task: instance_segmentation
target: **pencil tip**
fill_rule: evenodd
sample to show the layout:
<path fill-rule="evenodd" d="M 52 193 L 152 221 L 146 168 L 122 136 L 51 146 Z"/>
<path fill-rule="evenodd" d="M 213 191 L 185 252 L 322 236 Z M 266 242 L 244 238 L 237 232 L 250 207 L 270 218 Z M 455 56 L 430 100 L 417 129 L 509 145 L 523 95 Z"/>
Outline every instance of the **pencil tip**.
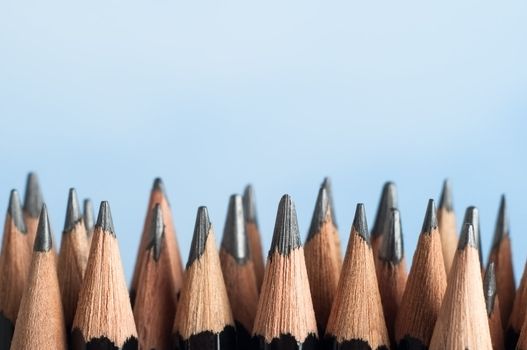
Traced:
<path fill-rule="evenodd" d="M 15 189 L 11 190 L 8 208 L 8 213 L 10 216 L 19 232 L 23 233 L 27 233 L 25 222 L 24 222 L 22 209 L 18 192 Z"/>
<path fill-rule="evenodd" d="M 372 232 L 372 235 L 376 236 L 380 236 L 384 234 L 387 228 L 391 208 L 398 208 L 397 191 L 396 186 L 394 182 L 388 181 L 383 186 L 381 197 L 377 210 Z"/>
<path fill-rule="evenodd" d="M 273 236 L 269 253 L 269 259 L 275 251 L 282 255 L 288 255 L 291 251 L 300 247 L 301 246 L 297 219 L 297 215 L 294 203 L 291 197 L 287 194 L 284 194 L 281 199 L 278 207 Z"/>
<path fill-rule="evenodd" d="M 257 224 L 256 202 L 255 197 L 254 189 L 252 185 L 248 184 L 244 189 L 243 200 L 243 206 L 245 218 L 246 222 L 251 222 Z"/>
<path fill-rule="evenodd" d="M 241 195 L 231 195 L 229 201 L 228 209 L 223 234 L 222 242 L 221 244 L 224 250 L 236 260 L 238 264 L 244 264 L 249 258 L 249 248 L 245 228 L 244 215 L 242 199 Z"/>
<path fill-rule="evenodd" d="M 46 252 L 52 249 L 52 240 L 51 231 L 48 214 L 47 208 L 45 204 L 43 204 L 41 210 L 38 223 L 33 250 L 37 252 Z"/>
<path fill-rule="evenodd" d="M 154 256 L 154 260 L 158 262 L 162 247 L 162 240 L 163 238 L 165 225 L 164 224 L 161 207 L 160 208 L 160 204 L 156 204 L 152 210 L 153 212 L 150 230 L 150 237 L 151 239 L 149 244 L 147 247 L 148 250 L 153 250 Z"/>
<path fill-rule="evenodd" d="M 29 215 L 34 218 L 38 218 L 43 204 L 43 197 L 39 183 L 38 178 L 36 173 L 30 172 L 27 177 L 26 188 L 25 192 L 23 210 Z"/>
<path fill-rule="evenodd" d="M 100 207 L 98 215 L 97 222 L 95 226 L 100 228 L 105 232 L 107 232 L 116 237 L 115 233 L 112 217 L 109 204 L 107 201 L 102 201 L 100 205 Z"/>
<path fill-rule="evenodd" d="M 186 267 L 189 268 L 195 260 L 202 256 L 205 250 L 207 238 L 211 229 L 211 224 L 208 213 L 207 207 L 203 206 L 198 208 L 194 231 L 190 249 L 189 258 Z"/>
<path fill-rule="evenodd" d="M 459 250 L 463 250 L 468 246 L 478 249 L 475 233 L 473 225 L 469 223 L 464 223 L 460 236 L 459 240 L 458 247 Z"/>
<path fill-rule="evenodd" d="M 481 231 L 479 215 L 479 211 L 477 207 L 473 206 L 470 206 L 466 209 L 464 218 L 462 223 L 470 223 L 473 228 L 475 238 L 476 246 L 479 252 L 480 263 L 483 268 L 483 259 L 481 241 Z"/>
<path fill-rule="evenodd" d="M 156 177 L 154 180 L 153 186 L 152 187 L 152 191 L 157 191 L 161 193 L 166 201 L 169 203 L 166 191 L 166 188 L 163 181 L 160 177 Z"/>
<path fill-rule="evenodd" d="M 501 242 L 503 238 L 509 235 L 509 226 L 507 208 L 506 199 L 504 194 L 501 197 L 499 209 L 495 229 L 493 241 L 492 248 L 496 248 Z"/>
<path fill-rule="evenodd" d="M 487 315 L 490 316 L 494 308 L 494 303 L 497 292 L 495 269 L 494 262 L 491 262 L 488 267 L 485 274 L 483 284 L 484 282 L 484 294 L 486 305 Z"/>
<path fill-rule="evenodd" d="M 422 230 L 422 234 L 431 234 L 433 230 L 437 229 L 438 225 L 437 218 L 435 203 L 433 199 L 429 199 L 425 216 L 423 223 Z"/>
<path fill-rule="evenodd" d="M 327 189 L 324 185 L 319 190 L 316 203 L 306 241 L 310 240 L 318 233 L 319 233 L 322 226 L 327 221 L 331 211 L 329 199 Z"/>
<path fill-rule="evenodd" d="M 329 205 L 331 209 L 331 216 L 333 223 L 334 227 L 338 227 L 336 218 L 334 202 L 332 187 L 332 185 L 330 177 L 325 177 L 321 185 L 321 187 L 325 188 L 329 199 Z"/>
<path fill-rule="evenodd" d="M 445 179 L 443 183 L 443 185 L 439 204 L 439 208 L 444 209 L 449 212 L 453 212 L 453 202 L 452 189 L 451 182 L 449 179 Z"/>
<path fill-rule="evenodd" d="M 353 223 L 353 228 L 369 245 L 370 243 L 370 238 L 368 230 L 366 216 L 365 211 L 365 207 L 363 203 L 359 203 L 357 204 Z"/>
<path fill-rule="evenodd" d="M 70 188 L 68 196 L 66 216 L 65 221 L 63 233 L 69 233 L 74 227 L 77 223 L 81 221 L 82 217 L 76 191 L 74 188 Z"/>
<path fill-rule="evenodd" d="M 395 209 L 391 209 L 390 218 L 389 230 L 382 240 L 382 245 L 380 250 L 379 255 L 382 260 L 396 264 L 400 262 L 403 258 L 404 254 L 404 247 L 401 223 L 399 210 Z"/>
<path fill-rule="evenodd" d="M 87 198 L 89 199 L 84 199 L 83 204 L 83 213 L 85 226 L 88 232 L 92 232 L 95 223 L 94 216 L 94 212 L 93 205 L 91 199 Z"/>

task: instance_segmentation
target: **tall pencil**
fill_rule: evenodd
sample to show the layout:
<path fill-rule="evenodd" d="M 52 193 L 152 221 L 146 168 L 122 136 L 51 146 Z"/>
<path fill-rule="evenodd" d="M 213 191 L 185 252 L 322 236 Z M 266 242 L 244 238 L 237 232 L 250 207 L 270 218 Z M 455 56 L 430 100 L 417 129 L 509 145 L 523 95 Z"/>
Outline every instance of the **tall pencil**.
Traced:
<path fill-rule="evenodd" d="M 316 321 L 313 309 L 303 249 L 301 244 L 295 206 L 290 196 L 286 194 L 281 198 L 278 208 L 273 235 L 259 301 L 253 332 L 258 341 L 260 349 L 288 349 L 309 350 L 316 349 L 318 345 Z"/>
<path fill-rule="evenodd" d="M 396 319 L 395 328 L 395 334 L 399 349 L 422 349 L 428 347 L 434 328 L 446 287 L 446 276 L 440 238 L 434 201 L 430 198 L 427 208 L 421 232 L 413 258 L 405 289 Z"/>
<path fill-rule="evenodd" d="M 2 283 L 0 283 L 0 350 L 8 350 L 10 347 L 19 308 L 22 296 L 26 288 L 31 258 L 31 251 L 27 242 L 27 232 L 23 217 L 19 196 L 17 190 L 11 190 L 10 197 L 4 226 L 4 230 L 0 260 L 0 276 L 2 276 Z"/>
<path fill-rule="evenodd" d="M 93 205 L 91 199 L 87 198 L 83 200 L 83 215 L 84 223 L 86 231 L 88 244 L 88 248 L 89 248 L 93 234 L 95 222 Z"/>
<path fill-rule="evenodd" d="M 332 185 L 331 181 L 329 177 L 325 177 L 321 185 L 322 188 L 325 188 L 331 209 L 330 214 L 331 212 L 331 220 L 334 227 L 334 238 L 336 247 L 335 250 L 339 264 L 342 265 L 343 261 L 341 251 L 341 246 L 336 215 L 336 213 L 333 194 Z"/>
<path fill-rule="evenodd" d="M 390 211 L 393 208 L 398 208 L 397 190 L 394 182 L 386 182 L 383 187 L 373 227 L 371 231 L 371 244 L 374 256 L 376 258 L 378 257 L 378 253 L 381 246 L 383 234 L 384 235 L 388 228 Z"/>
<path fill-rule="evenodd" d="M 183 268 L 180 254 L 177 242 L 175 229 L 172 218 L 171 210 L 166 193 L 165 187 L 163 182 L 160 178 L 156 178 L 151 191 L 145 220 L 134 270 L 132 278 L 130 293 L 131 300 L 133 306 L 135 297 L 140 270 L 143 264 L 142 258 L 144 254 L 143 253 L 150 240 L 150 227 L 152 210 L 156 204 L 160 204 L 161 209 L 163 213 L 163 217 L 165 226 L 165 237 L 168 254 L 172 257 L 170 258 L 172 265 L 171 270 L 176 290 L 178 293 L 183 283 Z"/>
<path fill-rule="evenodd" d="M 28 243 L 31 250 L 33 247 L 33 243 L 35 238 L 39 217 L 43 203 L 44 203 L 43 197 L 37 174 L 31 171 L 27 176 L 23 207 L 24 219 L 27 229 Z"/>
<path fill-rule="evenodd" d="M 500 303 L 497 291 L 495 269 L 495 265 L 492 261 L 487 268 L 486 271 L 483 283 L 483 287 L 490 333 L 492 342 L 492 346 L 494 350 L 504 350 L 503 326 L 500 313 Z"/>
<path fill-rule="evenodd" d="M 47 350 L 67 350 L 65 323 L 57 275 L 56 256 L 52 250 L 51 230 L 45 203 L 42 208 L 37 228 L 28 281 L 28 287 L 23 296 L 21 303 L 11 347 L 12 350 L 38 349 Z"/>
<path fill-rule="evenodd" d="M 358 204 L 356 210 L 336 296 L 333 304 L 326 331 L 324 342 L 327 349 L 389 349 L 390 345 L 389 337 L 385 323 L 379 290 L 375 272 L 374 260 L 370 243 L 365 213 L 364 204 Z"/>
<path fill-rule="evenodd" d="M 64 311 L 64 316 L 68 337 L 71 329 L 86 268 L 89 251 L 88 250 L 88 243 L 86 239 L 86 232 L 75 189 L 71 188 L 69 191 L 65 221 L 58 262 L 58 276 L 60 288 L 62 304 Z"/>
<path fill-rule="evenodd" d="M 257 217 L 255 195 L 253 186 L 249 184 L 245 188 L 243 196 L 244 213 L 246 225 L 246 230 L 249 242 L 250 254 L 255 272 L 258 292 L 260 290 L 263 280 L 265 268 L 265 264 L 262 247 L 260 234 Z"/>
<path fill-rule="evenodd" d="M 446 179 L 443 184 L 437 215 L 438 221 L 438 225 L 441 238 L 443 256 L 446 274 L 449 273 L 456 250 L 457 247 L 456 218 L 453 206 L 453 198 L 450 180 Z"/>
<path fill-rule="evenodd" d="M 430 344 L 430 350 L 463 349 L 492 350 L 492 345 L 483 292 L 481 274 L 481 266 L 479 262 L 479 255 L 475 233 L 471 224 L 465 223 L 462 229 L 457 250 L 448 279 L 447 287 Z"/>
<path fill-rule="evenodd" d="M 338 234 L 333 223 L 332 208 L 327 189 L 323 184 L 319 190 L 317 199 L 311 223 L 304 247 L 306 265 L 315 315 L 317 321 L 318 333 L 322 335 L 325 334 L 325 330 L 337 288 L 341 268 L 339 245 L 335 240 L 335 236 Z"/>
<path fill-rule="evenodd" d="M 134 350 L 138 348 L 136 328 L 130 303 L 113 222 L 108 202 L 103 201 L 100 206 L 89 255 L 84 281 L 79 296 L 77 308 L 72 328 L 72 350 L 113 349 Z"/>
<path fill-rule="evenodd" d="M 171 264 L 170 257 L 166 249 L 165 228 L 161 209 L 158 203 L 153 209 L 152 219 L 150 227 L 150 241 L 143 253 L 143 264 L 138 280 L 136 300 L 133 311 L 139 338 L 139 348 L 153 350 L 172 349 L 171 331 L 176 309 L 176 291 L 171 273 Z"/>
<path fill-rule="evenodd" d="M 516 292 L 514 301 L 507 327 L 506 326 L 505 339 L 506 349 L 515 349 L 521 332 L 526 319 L 527 309 L 527 264 L 526 262 L 518 289 Z M 527 350 L 527 342 L 524 345 L 524 349 Z M 526 337 L 525 341 L 527 341 L 527 333 Z"/>
<path fill-rule="evenodd" d="M 506 200 L 504 195 L 502 195 L 499 208 L 491 250 L 489 256 L 489 264 L 494 262 L 495 266 L 497 289 L 500 300 L 501 319 L 504 320 L 503 328 L 507 326 L 506 323 L 509 319 L 514 301 L 516 291 L 515 282 L 512 259 L 511 242 L 509 232 L 509 225 L 508 221 Z"/>
<path fill-rule="evenodd" d="M 214 231 L 206 207 L 200 207 L 198 209 L 192 242 L 188 261 L 186 267 L 185 279 L 180 295 L 173 331 L 176 347 L 180 350 L 217 350 L 234 349 L 236 344 L 234 323 L 220 265 L 219 255 L 215 243 Z"/>
<path fill-rule="evenodd" d="M 407 278 L 406 265 L 404 257 L 404 251 L 403 236 L 400 215 L 398 209 L 392 209 L 389 218 L 389 229 L 384 236 L 376 266 L 376 270 L 383 311 L 392 347 L 395 348 L 396 344 L 395 337 L 395 323 L 396 317 L 406 285 Z"/>
<path fill-rule="evenodd" d="M 232 195 L 229 200 L 227 216 L 225 223 L 219 256 L 222 270 L 236 328 L 236 349 L 255 349 L 255 344 L 251 338 L 251 334 L 255 317 L 258 300 L 258 293 L 254 267 L 250 255 L 250 251 L 245 226 L 242 199 L 241 195 Z"/>
<path fill-rule="evenodd" d="M 481 240 L 481 230 L 479 212 L 478 208 L 474 206 L 470 206 L 466 209 L 463 221 L 463 225 L 466 223 L 470 223 L 473 227 L 474 232 L 476 241 L 476 246 L 478 250 L 481 268 L 482 272 L 484 270 L 483 263 L 482 247 Z"/>

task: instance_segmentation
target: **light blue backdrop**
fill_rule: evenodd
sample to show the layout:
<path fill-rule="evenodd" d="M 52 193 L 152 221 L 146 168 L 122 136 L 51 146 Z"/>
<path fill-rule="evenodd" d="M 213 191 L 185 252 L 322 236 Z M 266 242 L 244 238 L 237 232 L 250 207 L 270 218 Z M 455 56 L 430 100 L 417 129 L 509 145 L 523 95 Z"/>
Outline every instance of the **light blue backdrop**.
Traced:
<path fill-rule="evenodd" d="M 290 193 L 296 201 L 302 235 L 306 233 L 320 182 L 325 175 L 331 175 L 342 239 L 346 243 L 356 202 L 365 202 L 371 225 L 383 181 L 393 180 L 398 184 L 407 255 L 411 257 L 429 196 L 437 199 L 444 176 L 453 180 L 456 213 L 461 216 L 466 205 L 476 204 L 481 209 L 485 256 L 490 245 L 500 193 L 508 195 L 517 276 L 523 269 L 527 244 L 526 196 L 527 66 L 527 1 L 358 2 L 284 1 L 191 2 L 162 0 L 148 1 L 5 1 L 0 4 L 0 212 L 4 213 L 10 188 L 23 189 L 27 170 L 38 171 L 57 237 L 62 229 L 68 188 L 75 185 L 80 196 L 110 201 L 126 273 L 130 277 L 151 183 L 155 176 L 163 176 L 171 199 L 182 255 L 186 258 L 198 205 L 207 205 L 219 236 L 222 231 L 229 194 L 241 191 L 249 180 L 255 186 L 264 244 L 269 245 L 278 201 L 282 193 Z"/>

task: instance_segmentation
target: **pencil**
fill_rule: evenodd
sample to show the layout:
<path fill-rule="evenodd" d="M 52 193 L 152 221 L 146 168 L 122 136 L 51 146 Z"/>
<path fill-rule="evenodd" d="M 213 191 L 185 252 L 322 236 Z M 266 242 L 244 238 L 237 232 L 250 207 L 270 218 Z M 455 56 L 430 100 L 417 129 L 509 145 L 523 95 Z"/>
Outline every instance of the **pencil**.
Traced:
<path fill-rule="evenodd" d="M 108 202 L 102 201 L 95 227 L 83 284 L 79 295 L 78 302 L 72 329 L 72 350 L 111 349 L 137 350 L 137 334 L 121 261 L 116 235 Z"/>
<path fill-rule="evenodd" d="M 515 282 L 512 259 L 511 242 L 509 232 L 509 225 L 508 221 L 506 200 L 504 195 L 502 195 L 499 208 L 491 250 L 489 256 L 489 264 L 494 262 L 496 277 L 497 291 L 500 301 L 501 321 L 505 320 L 503 325 L 504 329 L 507 326 L 505 322 L 509 319 L 514 301 L 516 291 Z"/>
<path fill-rule="evenodd" d="M 170 256 L 172 276 L 177 294 L 180 291 L 183 280 L 183 267 L 176 237 L 175 227 L 173 223 L 171 211 L 163 181 L 159 178 L 156 178 L 151 191 L 145 220 L 134 270 L 131 284 L 130 295 L 132 306 L 134 303 L 136 290 L 141 266 L 143 265 L 142 257 L 147 245 L 150 240 L 150 227 L 152 210 L 155 205 L 159 203 L 162 211 L 165 226 L 165 236 L 167 251 Z"/>
<path fill-rule="evenodd" d="M 52 250 L 51 228 L 45 203 L 42 208 L 37 228 L 28 281 L 28 287 L 23 295 L 13 337 L 11 349 L 16 350 L 34 349 L 67 350 L 65 323 L 57 274 L 56 257 Z"/>
<path fill-rule="evenodd" d="M 221 269 L 218 252 L 216 248 L 214 232 L 206 207 L 199 207 L 198 209 L 194 231 L 182 289 L 181 289 L 179 302 L 173 329 L 176 349 L 183 350 L 216 350 L 235 349 L 236 340 L 234 323 Z"/>
<path fill-rule="evenodd" d="M 156 204 L 153 209 L 152 219 L 150 227 L 150 240 L 143 254 L 143 264 L 138 280 L 136 300 L 133 311 L 139 339 L 139 348 L 153 350 L 172 349 L 171 331 L 176 309 L 176 290 L 172 277 L 170 256 L 166 250 L 165 227 L 160 204 Z"/>
<path fill-rule="evenodd" d="M 519 336 L 519 340 L 518 340 L 517 345 L 517 347 L 515 343 L 515 348 L 518 350 L 526 350 L 527 348 L 527 322 L 524 322 L 521 328 L 521 332 Z M 508 349 L 514 349 L 514 347 L 505 347 Z M 517 337 L 516 335 L 516 339 L 518 339 L 518 335 Z"/>
<path fill-rule="evenodd" d="M 313 305 L 319 334 L 325 334 L 325 330 L 337 288 L 341 267 L 340 258 L 340 254 L 337 250 L 339 245 L 335 242 L 336 229 L 333 223 L 332 209 L 330 199 L 328 195 L 327 188 L 323 185 L 319 190 L 310 228 L 304 245 L 305 259 Z"/>
<path fill-rule="evenodd" d="M 476 240 L 476 248 L 477 246 L 480 262 L 481 270 L 484 271 L 483 262 L 482 250 L 481 239 L 481 230 L 479 212 L 478 208 L 474 206 L 467 207 L 463 221 L 463 224 L 470 223 L 473 227 Z"/>
<path fill-rule="evenodd" d="M 332 223 L 334 227 L 334 238 L 336 247 L 335 250 L 339 264 L 342 265 L 342 259 L 340 238 L 339 236 L 338 227 L 334 202 L 332 186 L 331 181 L 329 177 L 325 177 L 321 185 L 321 187 L 325 188 L 329 202 L 331 218 Z"/>
<path fill-rule="evenodd" d="M 265 269 L 265 264 L 262 247 L 260 234 L 257 217 L 255 195 L 253 186 L 249 184 L 245 188 L 243 196 L 244 213 L 246 226 L 246 231 L 248 238 L 251 258 L 255 272 L 257 287 L 259 293 L 263 281 L 263 277 Z"/>
<path fill-rule="evenodd" d="M 356 210 L 336 295 L 328 322 L 324 341 L 326 349 L 390 349 L 390 342 L 384 318 L 382 305 L 376 277 L 374 261 L 366 219 L 364 205 L 358 204 Z"/>
<path fill-rule="evenodd" d="M 479 254 L 475 232 L 471 224 L 465 223 L 462 229 L 456 253 L 448 279 L 447 287 L 430 344 L 430 350 L 457 349 L 480 350 L 492 350 L 492 345 L 483 292 L 481 274 L 481 266 L 479 262 Z"/>
<path fill-rule="evenodd" d="M 421 232 L 413 258 L 411 267 L 395 323 L 395 334 L 399 349 L 422 349 L 428 347 L 434 328 L 446 287 L 446 276 L 440 238 L 434 201 L 430 198 L 427 208 Z"/>
<path fill-rule="evenodd" d="M 0 283 L 0 349 L 2 350 L 11 348 L 10 347 L 22 295 L 26 288 L 31 258 L 31 251 L 27 242 L 27 232 L 23 217 L 19 196 L 17 190 L 12 190 L 10 194 L 9 202 L 5 220 L 2 247 L 0 257 L 0 276 L 2 276 L 2 283 Z"/>
<path fill-rule="evenodd" d="M 503 326 L 500 311 L 500 303 L 496 283 L 495 265 L 492 261 L 487 268 L 486 271 L 483 283 L 483 287 L 490 333 L 492 344 L 492 348 L 495 350 L 504 350 Z"/>
<path fill-rule="evenodd" d="M 38 224 L 38 221 L 42 206 L 44 201 L 37 174 L 31 171 L 27 176 L 23 207 L 24 219 L 27 229 L 28 234 L 27 234 L 29 246 L 32 250 Z"/>
<path fill-rule="evenodd" d="M 83 215 L 84 223 L 86 231 L 88 244 L 88 249 L 91 244 L 91 241 L 93 234 L 95 222 L 93 205 L 91 199 L 88 198 L 83 200 Z"/>
<path fill-rule="evenodd" d="M 405 288 L 407 278 L 406 265 L 404 257 L 404 249 L 402 228 L 401 224 L 400 213 L 397 209 L 391 209 L 389 220 L 389 229 L 383 239 L 376 266 L 376 271 L 383 311 L 392 348 L 396 348 L 395 333 L 395 321 Z"/>
<path fill-rule="evenodd" d="M 394 182 L 386 182 L 383 187 L 373 227 L 371 231 L 371 242 L 374 258 L 377 258 L 382 242 L 382 238 L 387 229 L 389 222 L 390 209 L 394 208 L 398 208 L 397 190 Z"/>
<path fill-rule="evenodd" d="M 450 181 L 446 179 L 443 184 L 437 215 L 438 223 L 442 246 L 442 250 L 445 268 L 447 276 L 450 270 L 457 246 L 456 218 L 453 206 L 452 190 Z"/>
<path fill-rule="evenodd" d="M 502 319 L 502 322 L 507 324 L 505 335 L 505 349 L 515 349 L 526 318 L 527 310 L 527 264 L 526 262 L 518 289 L 516 292 L 510 317 L 508 323 Z M 523 348 L 527 350 L 527 342 L 524 342 Z"/>
<path fill-rule="evenodd" d="M 245 230 L 244 213 L 241 195 L 232 195 L 229 200 L 227 215 L 225 223 L 219 256 L 222 270 L 236 328 L 236 349 L 253 349 L 256 347 L 255 343 L 251 338 L 251 334 L 255 317 L 258 300 L 258 293 L 254 267 L 250 255 L 250 251 L 248 243 L 248 238 Z"/>
<path fill-rule="evenodd" d="M 311 298 L 303 248 L 300 239 L 296 211 L 292 198 L 286 194 L 281 199 L 279 203 L 271 245 L 268 255 L 266 268 L 254 325 L 253 334 L 257 339 L 260 349 L 295 349 L 309 350 L 316 349 L 318 345 L 316 322 Z"/>
<path fill-rule="evenodd" d="M 63 231 L 58 262 L 58 276 L 65 322 L 69 338 L 75 312 L 86 268 L 89 251 L 86 236 L 86 232 L 75 189 L 71 188 L 69 191 L 64 229 Z"/>

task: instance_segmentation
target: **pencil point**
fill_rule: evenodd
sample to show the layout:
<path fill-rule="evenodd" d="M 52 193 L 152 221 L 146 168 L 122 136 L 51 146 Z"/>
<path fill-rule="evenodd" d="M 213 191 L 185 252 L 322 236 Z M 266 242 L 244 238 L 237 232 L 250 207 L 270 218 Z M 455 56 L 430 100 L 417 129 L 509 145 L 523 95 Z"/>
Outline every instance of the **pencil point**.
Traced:
<path fill-rule="evenodd" d="M 327 190 L 326 186 L 321 186 L 318 193 L 316 204 L 313 215 L 310 227 L 306 241 L 308 241 L 313 238 L 316 234 L 320 232 L 320 228 L 326 221 L 328 217 L 328 212 L 330 212 L 330 201 Z"/>
<path fill-rule="evenodd" d="M 91 199 L 84 199 L 83 206 L 83 213 L 85 226 L 88 232 L 88 233 L 92 231 L 94 227 L 95 220 L 94 219 L 94 214 L 93 205 Z"/>
<path fill-rule="evenodd" d="M 362 203 L 358 203 L 356 207 L 356 210 L 353 223 L 353 227 L 356 232 L 369 244 L 370 244 L 370 238 L 367 225 L 365 210 L 364 204 Z"/>
<path fill-rule="evenodd" d="M 459 240 L 458 247 L 459 250 L 463 250 L 468 246 L 470 246 L 476 249 L 478 248 L 474 229 L 472 224 L 468 223 L 464 223 L 460 236 Z"/>
<path fill-rule="evenodd" d="M 107 232 L 116 237 L 115 233 L 112 217 L 109 204 L 107 201 L 102 201 L 100 205 L 97 222 L 95 226 L 100 228 L 105 232 Z"/>
<path fill-rule="evenodd" d="M 22 209 L 19 196 L 17 191 L 15 189 L 11 190 L 8 208 L 8 213 L 11 217 L 18 231 L 25 234 L 27 231 L 24 221 L 23 216 Z"/>
<path fill-rule="evenodd" d="M 153 209 L 153 213 L 151 225 L 150 230 L 151 239 L 147 249 L 152 249 L 154 253 L 154 260 L 158 261 L 160 256 L 162 245 L 162 240 L 164 233 L 165 226 L 164 223 L 161 209 L 160 204 L 156 204 Z"/>
<path fill-rule="evenodd" d="M 221 244 L 223 248 L 227 252 L 240 264 L 245 263 L 249 258 L 249 249 L 247 237 L 245 230 L 244 213 L 243 208 L 242 197 L 239 195 L 231 195 L 230 197 L 226 220 L 224 228 L 222 242 Z"/>
<path fill-rule="evenodd" d="M 448 178 L 444 180 L 439 204 L 439 208 L 445 209 L 449 212 L 453 212 L 453 198 L 452 193 L 451 182 Z"/>
<path fill-rule="evenodd" d="M 499 210 L 495 228 L 494 236 L 492 246 L 494 248 L 498 246 L 501 242 L 503 238 L 509 234 L 509 224 L 508 220 L 507 207 L 505 195 L 502 195 L 501 197 Z"/>
<path fill-rule="evenodd" d="M 437 229 L 438 225 L 436 210 L 435 203 L 433 199 L 429 199 L 425 216 L 423 223 L 422 229 L 422 233 L 425 234 L 430 234 L 433 230 Z"/>
<path fill-rule="evenodd" d="M 165 186 L 164 183 L 160 177 L 156 177 L 153 184 L 152 191 L 156 191 L 161 192 L 163 196 L 167 202 L 169 204 Z"/>
<path fill-rule="evenodd" d="M 52 249 L 52 242 L 51 231 L 47 209 L 46 205 L 43 203 L 39 219 L 35 239 L 34 246 L 33 250 L 39 252 L 46 252 Z"/>
<path fill-rule="evenodd" d="M 255 199 L 254 189 L 252 185 L 248 184 L 244 189 L 243 200 L 243 205 L 245 220 L 248 222 L 252 222 L 257 224 L 256 202 Z"/>
<path fill-rule="evenodd" d="M 391 262 L 395 264 L 399 263 L 403 259 L 404 255 L 404 248 L 402 230 L 399 210 L 395 209 L 391 209 L 390 218 L 389 230 L 386 236 L 384 236 L 379 254 L 380 258 L 385 261 Z"/>
<path fill-rule="evenodd" d="M 373 226 L 372 235 L 376 236 L 383 235 L 386 229 L 389 215 L 392 208 L 398 208 L 397 197 L 397 191 L 396 186 L 394 182 L 388 181 L 383 186 L 381 197 L 377 211 L 374 224 Z"/>
<path fill-rule="evenodd" d="M 483 262 L 481 242 L 481 231 L 479 215 L 479 211 L 477 207 L 473 206 L 470 206 L 466 209 L 464 218 L 462 223 L 470 223 L 473 228 L 475 238 L 476 246 L 479 252 L 480 263 L 483 268 Z"/>
<path fill-rule="evenodd" d="M 211 229 L 211 224 L 208 213 L 207 207 L 203 206 L 198 208 L 194 231 L 190 249 L 189 258 L 186 267 L 189 268 L 192 263 L 196 260 L 202 256 L 205 250 L 206 243 L 209 233 Z"/>
<path fill-rule="evenodd" d="M 80 208 L 76 191 L 74 188 L 70 188 L 68 198 L 66 215 L 63 233 L 69 233 L 74 227 L 82 218 Z"/>
<path fill-rule="evenodd" d="M 294 203 L 290 195 L 286 194 L 282 196 L 282 197 L 279 203 L 272 241 L 269 253 L 270 258 L 276 249 L 281 255 L 288 255 L 293 250 L 301 246 L 296 211 Z"/>
<path fill-rule="evenodd" d="M 483 283 L 484 287 L 484 294 L 486 305 L 487 310 L 487 314 L 489 317 L 494 308 L 494 303 L 497 292 L 496 279 L 494 262 L 491 262 L 488 267 L 485 274 Z"/>
<path fill-rule="evenodd" d="M 333 223 L 334 227 L 338 227 L 336 218 L 333 194 L 331 181 L 329 177 L 325 177 L 321 185 L 321 187 L 325 188 L 326 190 L 327 195 L 329 199 L 329 205 L 331 209 L 331 216 Z"/>
<path fill-rule="evenodd" d="M 27 177 L 26 187 L 24 199 L 24 203 L 23 208 L 25 212 L 34 218 L 38 218 L 43 204 L 43 197 L 37 176 L 35 172 L 30 172 Z"/>

